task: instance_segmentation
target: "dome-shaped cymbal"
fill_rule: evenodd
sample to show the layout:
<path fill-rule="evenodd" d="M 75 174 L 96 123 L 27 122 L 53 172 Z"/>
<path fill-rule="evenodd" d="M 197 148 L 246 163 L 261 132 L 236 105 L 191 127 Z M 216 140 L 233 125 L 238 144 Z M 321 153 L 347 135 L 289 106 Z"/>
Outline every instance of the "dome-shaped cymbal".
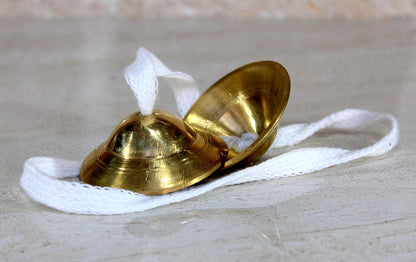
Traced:
<path fill-rule="evenodd" d="M 240 137 L 245 133 L 255 133 L 259 137 L 247 148 L 241 152 L 237 152 L 233 149 L 229 148 L 228 158 L 223 167 L 228 168 L 242 161 L 248 162 L 256 160 L 264 154 L 271 145 L 277 133 L 278 122 L 287 104 L 290 91 L 290 79 L 288 74 L 284 67 L 278 63 L 271 61 L 262 61 L 245 65 L 233 71 L 222 78 L 215 83 L 206 91 L 201 96 L 190 109 L 184 119 L 187 123 L 200 130 L 205 130 L 211 133 L 221 136 L 235 136 Z"/>
<path fill-rule="evenodd" d="M 227 145 L 218 137 L 203 131 L 198 131 L 179 118 L 169 113 L 155 110 L 153 114 L 144 117 L 139 113 L 134 113 L 124 119 L 118 126 L 106 142 L 102 144 L 85 159 L 81 168 L 80 177 L 83 182 L 95 185 L 119 188 L 125 189 L 148 195 L 156 195 L 176 191 L 201 181 L 223 165 L 227 154 Z"/>

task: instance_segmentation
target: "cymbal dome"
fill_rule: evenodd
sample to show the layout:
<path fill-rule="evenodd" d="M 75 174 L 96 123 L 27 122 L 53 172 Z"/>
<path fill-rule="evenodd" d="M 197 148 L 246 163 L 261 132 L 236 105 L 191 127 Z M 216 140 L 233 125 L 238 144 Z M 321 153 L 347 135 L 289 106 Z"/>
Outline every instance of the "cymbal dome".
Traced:
<path fill-rule="evenodd" d="M 154 110 L 153 114 L 144 117 L 139 113 L 132 114 L 125 118 L 116 128 L 107 141 L 103 143 L 86 157 L 81 167 L 80 177 L 83 182 L 94 185 L 125 189 L 148 195 L 155 195 L 173 192 L 194 184 L 210 175 L 222 166 L 227 157 L 228 149 L 224 141 L 215 135 L 202 131 L 198 131 L 176 116 L 166 112 Z"/>
<path fill-rule="evenodd" d="M 186 123 L 174 116 L 169 114 L 163 114 L 158 111 L 151 115 L 143 116 L 137 112 L 130 115 L 124 119 L 110 137 L 107 146 L 109 150 L 117 154 L 127 157 L 136 157 L 140 158 L 149 157 L 165 157 L 169 155 L 177 153 L 186 148 L 189 148 L 195 141 L 196 137 L 196 133 L 194 129 Z"/>

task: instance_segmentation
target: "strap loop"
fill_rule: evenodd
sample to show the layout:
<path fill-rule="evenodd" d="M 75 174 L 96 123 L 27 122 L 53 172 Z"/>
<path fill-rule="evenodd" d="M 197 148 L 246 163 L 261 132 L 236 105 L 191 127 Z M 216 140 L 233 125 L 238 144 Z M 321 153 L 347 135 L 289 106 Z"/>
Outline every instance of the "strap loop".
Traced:
<path fill-rule="evenodd" d="M 154 55 L 145 48 L 139 48 L 137 52 L 135 61 L 125 69 L 125 79 L 132 90 L 137 99 L 140 112 L 144 115 L 148 115 L 152 113 L 158 91 L 158 82 L 157 77 L 162 77 L 169 78 L 172 90 L 173 90 L 177 104 L 178 110 L 181 116 L 184 117 L 186 113 L 198 98 L 200 96 L 200 92 L 194 79 L 189 75 L 185 73 L 177 71 L 173 71 L 165 65 Z"/>

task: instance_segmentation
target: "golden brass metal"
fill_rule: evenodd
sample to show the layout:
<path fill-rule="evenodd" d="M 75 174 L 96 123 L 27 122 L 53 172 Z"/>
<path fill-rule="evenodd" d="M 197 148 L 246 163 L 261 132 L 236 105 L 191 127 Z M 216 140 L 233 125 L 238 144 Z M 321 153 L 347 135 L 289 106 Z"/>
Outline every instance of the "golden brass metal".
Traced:
<path fill-rule="evenodd" d="M 148 195 L 156 195 L 176 191 L 196 183 L 205 178 L 221 167 L 226 159 L 227 151 L 227 146 L 223 140 L 205 131 L 196 130 L 178 117 L 166 112 L 155 110 L 152 115 L 144 116 L 137 112 L 130 115 L 121 122 L 106 142 L 102 144 L 85 159 L 81 167 L 80 176 L 83 182 L 95 185 L 126 189 Z"/>
<path fill-rule="evenodd" d="M 256 141 L 245 150 L 239 153 L 229 148 L 228 158 L 224 165 L 224 169 L 228 168 L 242 161 L 249 162 L 256 160 L 264 154 L 271 145 L 277 133 L 278 126 L 278 122 L 287 104 L 290 91 L 290 78 L 285 68 L 278 63 L 271 61 L 262 61 L 245 65 L 237 69 L 226 75 L 211 86 L 196 102 L 188 112 L 184 119 L 188 123 L 199 130 L 204 130 L 217 135 L 226 136 L 236 136 L 240 137 L 243 133 L 252 132 L 259 135 Z"/>
<path fill-rule="evenodd" d="M 287 104 L 290 91 L 290 78 L 284 67 L 273 61 L 262 61 L 243 66 L 226 75 L 209 88 L 196 102 L 188 112 L 183 121 L 170 113 L 156 110 L 152 115 L 144 116 L 137 112 L 125 118 L 118 126 L 106 142 L 102 144 L 85 159 L 81 167 L 80 176 L 83 182 L 95 185 L 126 189 L 148 195 L 156 195 L 172 192 L 187 187 L 200 181 L 219 169 L 225 169 L 241 162 L 251 162 L 262 156 L 271 145 L 277 133 L 278 122 Z M 237 152 L 232 149 L 228 150 L 226 143 L 218 136 L 240 136 L 247 132 L 257 133 L 260 137 L 242 152 Z"/>

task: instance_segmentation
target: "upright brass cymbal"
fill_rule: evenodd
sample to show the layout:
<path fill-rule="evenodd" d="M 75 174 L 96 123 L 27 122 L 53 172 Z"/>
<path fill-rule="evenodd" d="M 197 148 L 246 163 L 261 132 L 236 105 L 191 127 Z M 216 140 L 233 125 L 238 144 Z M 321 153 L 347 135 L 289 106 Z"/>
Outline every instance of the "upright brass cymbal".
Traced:
<path fill-rule="evenodd" d="M 288 74 L 284 67 L 278 63 L 271 61 L 262 61 L 245 65 L 237 69 L 226 75 L 215 83 L 205 92 L 201 96 L 190 109 L 184 119 L 187 123 L 200 130 L 205 130 L 211 133 L 221 136 L 236 136 L 240 137 L 245 133 L 249 132 L 257 134 L 258 138 L 247 148 L 241 152 L 237 152 L 233 149 L 229 149 L 228 158 L 224 165 L 224 169 L 230 167 L 242 161 L 248 162 L 256 160 L 264 154 L 271 145 L 277 133 L 278 126 L 278 122 L 287 104 L 290 91 L 290 79 Z"/>
<path fill-rule="evenodd" d="M 81 168 L 80 177 L 83 182 L 95 185 L 126 189 L 148 195 L 156 195 L 176 191 L 196 183 L 205 178 L 222 166 L 227 154 L 227 146 L 224 141 L 216 136 L 203 131 L 196 130 L 181 119 L 169 113 L 155 110 L 153 114 L 143 117 L 139 112 L 131 114 L 122 121 L 114 131 L 107 141 L 102 144 L 85 159 Z"/>

